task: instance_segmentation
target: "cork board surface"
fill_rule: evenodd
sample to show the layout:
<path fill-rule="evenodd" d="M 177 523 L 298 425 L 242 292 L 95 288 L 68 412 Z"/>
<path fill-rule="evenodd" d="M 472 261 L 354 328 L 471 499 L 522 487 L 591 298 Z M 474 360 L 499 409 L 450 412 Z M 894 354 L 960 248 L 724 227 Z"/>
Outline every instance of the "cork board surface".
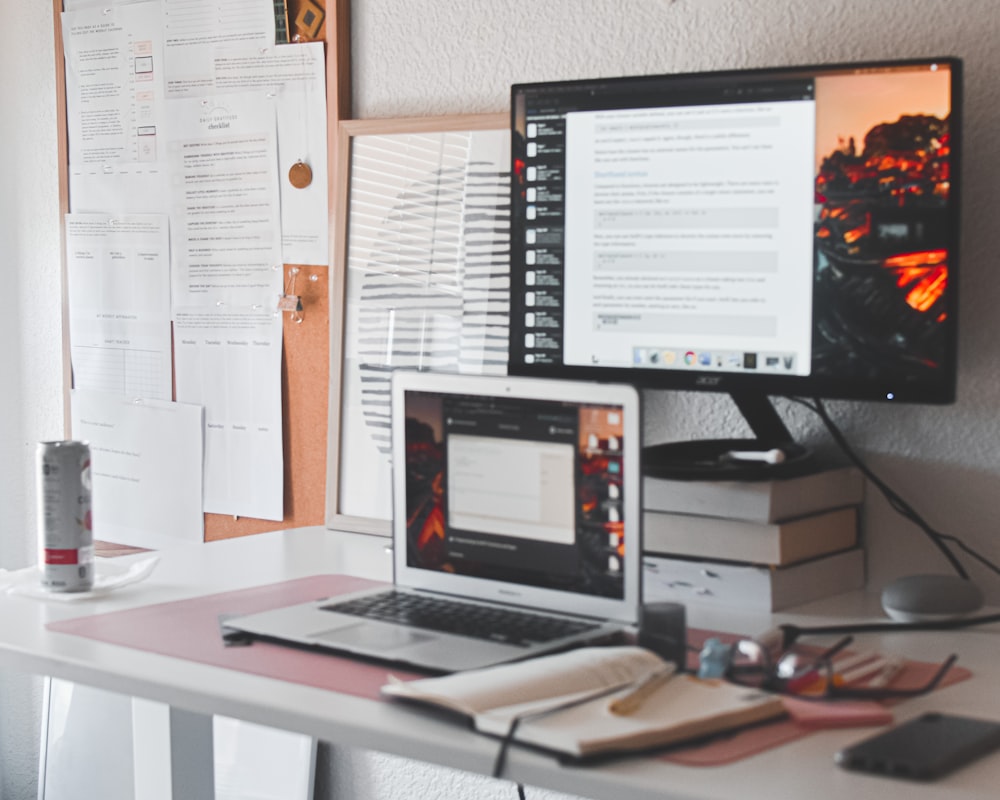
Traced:
<path fill-rule="evenodd" d="M 330 353 L 330 291 L 328 267 L 300 266 L 295 288 L 303 303 L 302 322 L 296 323 L 288 312 L 283 322 L 282 395 L 284 470 L 284 519 L 279 522 L 214 514 L 205 514 L 205 540 L 210 541 L 286 528 L 324 524 L 325 519 Z M 338 121 L 351 115 L 350 38 L 350 2 L 333 0 L 287 0 L 289 36 L 326 42 L 326 53 L 329 219 L 333 220 Z M 326 14 L 323 23 L 311 37 L 296 22 L 306 7 L 318 7 Z M 286 286 L 292 268 L 297 265 L 285 265 Z"/>
<path fill-rule="evenodd" d="M 296 322 L 290 313 L 284 313 L 281 378 L 282 390 L 284 477 L 284 519 L 278 522 L 213 514 L 205 514 L 205 541 L 209 541 L 285 528 L 324 524 L 325 508 L 330 342 L 329 270 L 327 266 L 300 266 L 295 292 L 303 297 L 302 322 Z M 350 40 L 350 0 L 287 0 L 288 31 L 300 41 L 326 41 L 328 184 L 331 192 L 330 219 L 334 210 L 332 195 L 335 185 L 336 145 L 338 121 L 351 115 Z M 59 158 L 59 187 L 61 216 L 69 210 L 66 98 L 61 23 L 62 0 L 53 0 Z M 69 393 L 72 382 L 68 333 L 63 343 L 66 402 L 65 429 L 70 430 Z M 65 318 L 67 305 L 66 266 L 64 256 L 62 296 Z M 323 20 L 308 33 L 302 25 L 317 18 L 317 9 Z M 286 280 L 294 265 L 285 265 Z M 311 10 L 312 14 L 304 17 L 303 10 Z"/>
<path fill-rule="evenodd" d="M 296 291 L 302 298 L 301 322 L 294 321 L 292 314 L 284 311 L 281 379 L 282 393 L 284 472 L 284 519 L 278 522 L 216 514 L 205 514 L 205 540 L 209 541 L 286 528 L 323 524 L 325 515 L 326 452 L 328 422 L 329 346 L 329 269 L 324 266 L 300 266 L 296 279 Z M 285 280 L 287 284 L 293 265 L 285 265 Z"/>

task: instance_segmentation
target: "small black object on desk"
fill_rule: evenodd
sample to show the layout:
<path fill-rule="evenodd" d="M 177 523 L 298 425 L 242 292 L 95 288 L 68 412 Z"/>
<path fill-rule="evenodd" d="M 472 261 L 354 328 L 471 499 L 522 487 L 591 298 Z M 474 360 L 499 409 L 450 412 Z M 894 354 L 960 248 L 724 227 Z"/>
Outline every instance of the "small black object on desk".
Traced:
<path fill-rule="evenodd" d="M 638 640 L 639 645 L 658 654 L 665 660 L 674 664 L 679 672 L 685 670 L 687 655 L 686 609 L 682 604 L 671 602 L 656 602 L 643 605 L 640 612 L 640 622 Z"/>

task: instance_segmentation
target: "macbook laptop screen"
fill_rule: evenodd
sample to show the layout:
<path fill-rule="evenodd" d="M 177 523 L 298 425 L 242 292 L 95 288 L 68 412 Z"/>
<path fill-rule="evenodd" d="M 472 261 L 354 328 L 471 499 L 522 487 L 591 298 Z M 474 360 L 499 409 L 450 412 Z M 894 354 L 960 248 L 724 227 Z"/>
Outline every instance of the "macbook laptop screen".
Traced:
<path fill-rule="evenodd" d="M 409 390 L 403 393 L 405 408 L 405 453 L 406 565 L 412 568 L 621 600 L 625 595 L 624 558 L 626 543 L 623 492 L 624 408 L 610 403 L 585 403 Z"/>
<path fill-rule="evenodd" d="M 393 587 L 377 586 L 351 594 L 227 620 L 227 625 L 260 637 L 305 644 L 444 671 L 471 669 L 589 643 L 615 640 L 637 623 L 640 595 L 640 401 L 634 386 L 396 370 L 391 379 L 391 417 L 393 508 Z"/>

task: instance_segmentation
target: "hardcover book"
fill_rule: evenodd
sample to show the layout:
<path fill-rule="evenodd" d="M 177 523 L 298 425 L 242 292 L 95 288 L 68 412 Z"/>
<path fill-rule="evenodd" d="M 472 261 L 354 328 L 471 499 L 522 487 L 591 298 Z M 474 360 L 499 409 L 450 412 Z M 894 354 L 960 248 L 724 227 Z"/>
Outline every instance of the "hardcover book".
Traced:
<path fill-rule="evenodd" d="M 683 481 L 644 476 L 644 509 L 654 511 L 693 514 L 762 522 L 774 522 L 803 516 L 831 509 L 859 504 L 864 500 L 865 479 L 855 467 L 838 467 L 795 477 L 760 481 Z"/>
<path fill-rule="evenodd" d="M 793 564 L 807 559 L 851 548 L 858 543 L 858 517 L 856 508 L 849 507 L 782 522 L 768 523 L 681 514 L 645 511 L 643 517 L 643 536 L 645 553 L 767 564 L 776 566 Z"/>

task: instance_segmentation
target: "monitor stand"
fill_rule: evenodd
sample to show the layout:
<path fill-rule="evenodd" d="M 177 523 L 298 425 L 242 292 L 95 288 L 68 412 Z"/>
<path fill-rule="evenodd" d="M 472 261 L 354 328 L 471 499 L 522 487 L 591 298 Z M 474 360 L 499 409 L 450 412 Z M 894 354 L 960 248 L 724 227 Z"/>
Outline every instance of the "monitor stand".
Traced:
<path fill-rule="evenodd" d="M 756 437 L 751 439 L 717 439 L 674 442 L 643 447 L 642 470 L 644 475 L 679 480 L 766 480 L 804 474 L 815 470 L 815 459 L 810 449 L 796 443 L 768 397 L 759 393 L 729 392 Z"/>

